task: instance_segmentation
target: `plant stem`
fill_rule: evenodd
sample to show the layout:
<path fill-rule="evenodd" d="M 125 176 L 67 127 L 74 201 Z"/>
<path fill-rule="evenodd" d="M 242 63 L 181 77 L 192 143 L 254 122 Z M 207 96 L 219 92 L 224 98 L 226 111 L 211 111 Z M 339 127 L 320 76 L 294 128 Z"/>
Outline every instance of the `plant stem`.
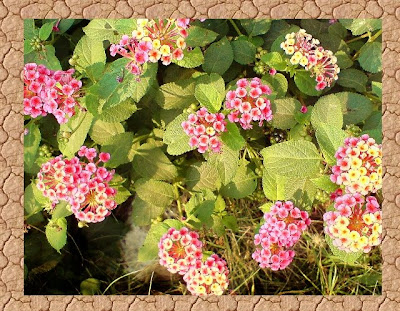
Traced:
<path fill-rule="evenodd" d="M 345 42 L 346 44 L 349 43 L 357 41 L 363 39 L 367 37 L 370 37 L 370 33 L 365 33 L 367 34 L 364 34 L 360 36 L 349 40 Z"/>
<path fill-rule="evenodd" d="M 235 292 L 240 288 L 247 283 L 247 281 L 254 277 L 261 269 L 262 268 L 259 268 L 251 275 L 243 282 L 232 291 L 233 292 Z"/>
<path fill-rule="evenodd" d="M 229 19 L 230 22 L 238 34 L 239 36 L 243 35 L 236 24 L 232 19 Z"/>

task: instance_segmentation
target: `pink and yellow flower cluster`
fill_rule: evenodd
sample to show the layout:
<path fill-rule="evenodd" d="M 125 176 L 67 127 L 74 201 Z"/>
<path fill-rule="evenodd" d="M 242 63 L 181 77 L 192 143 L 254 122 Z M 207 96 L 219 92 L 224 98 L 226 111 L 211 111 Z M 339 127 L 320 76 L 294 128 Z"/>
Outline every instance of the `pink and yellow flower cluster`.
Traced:
<path fill-rule="evenodd" d="M 378 202 L 375 197 L 369 196 L 365 199 L 360 193 L 348 194 L 337 197 L 334 205 L 335 211 L 330 211 L 324 214 L 324 221 L 326 222 L 325 231 L 333 240 L 333 245 L 339 249 L 349 253 L 361 251 L 368 253 L 372 247 L 380 244 L 382 231 L 382 213 Z"/>
<path fill-rule="evenodd" d="M 194 295 L 202 296 L 205 295 L 222 295 L 227 288 L 229 283 L 228 277 L 229 273 L 226 262 L 217 255 L 213 254 L 203 261 L 203 244 L 199 239 L 199 234 L 184 227 L 179 230 L 171 227 L 161 238 L 158 245 L 159 251 L 160 264 L 165 267 L 169 272 L 183 275 L 183 279 L 187 284 L 187 289 Z"/>
<path fill-rule="evenodd" d="M 110 158 L 109 153 L 100 153 L 99 158 L 96 162 L 94 161 L 97 156 L 97 151 L 93 148 L 88 148 L 84 146 L 78 151 L 78 156 L 71 159 L 64 158 L 62 155 L 58 156 L 43 164 L 37 176 L 37 187 L 42 193 L 46 197 L 51 200 L 53 207 L 61 201 L 66 201 L 69 205 L 71 210 L 79 221 L 87 223 L 94 223 L 103 221 L 117 205 L 115 201 L 116 190 L 108 185 L 114 174 L 114 171 L 109 171 L 99 164 L 107 162 Z M 83 162 L 84 158 L 89 162 Z"/>
<path fill-rule="evenodd" d="M 188 35 L 187 30 L 189 26 L 190 19 L 163 19 L 157 20 L 137 19 L 138 28 L 132 32 L 131 36 L 124 35 L 118 44 L 111 44 L 110 51 L 111 56 L 115 56 L 118 54 L 128 59 L 127 69 L 132 73 L 136 75 L 141 75 L 143 71 L 143 66 L 148 62 L 157 63 L 160 59 L 164 65 L 169 65 L 174 60 L 181 60 L 184 56 L 183 51 L 186 47 L 185 39 Z"/>
<path fill-rule="evenodd" d="M 82 82 L 73 78 L 74 69 L 70 69 L 66 71 L 59 70 L 55 71 L 49 69 L 45 66 L 34 63 L 29 63 L 24 66 L 24 114 L 35 118 L 49 114 L 53 114 L 59 124 L 67 123 L 69 117 L 72 117 L 75 113 L 75 106 L 80 104 L 75 100 L 82 85 Z"/>
<path fill-rule="evenodd" d="M 335 155 L 338 163 L 332 167 L 331 181 L 339 185 L 344 185 L 347 193 L 358 193 L 365 195 L 371 192 L 374 193 L 381 189 L 382 185 L 382 147 L 376 143 L 374 139 L 365 134 L 358 138 L 353 137 L 345 139 L 344 145 L 338 149 Z"/>
<path fill-rule="evenodd" d="M 325 50 L 320 44 L 319 40 L 314 38 L 303 29 L 300 29 L 297 33 L 293 32 L 286 35 L 285 40 L 280 45 L 287 55 L 291 55 L 290 62 L 294 65 L 299 65 L 303 67 L 308 71 L 310 71 L 312 77 L 315 77 L 316 83 L 316 90 L 322 90 L 328 87 L 330 87 L 333 82 L 338 79 L 338 74 L 341 70 L 337 64 L 337 59 L 330 50 Z"/>
<path fill-rule="evenodd" d="M 254 121 L 258 122 L 260 127 L 262 126 L 264 121 L 272 121 L 272 112 L 270 102 L 266 95 L 271 95 L 271 90 L 269 86 L 262 83 L 260 78 L 256 77 L 250 80 L 244 78 L 237 80 L 237 89 L 227 92 L 226 96 L 225 107 L 231 111 L 228 115 L 229 122 L 238 122 L 243 129 L 251 129 Z"/>
<path fill-rule="evenodd" d="M 271 207 L 270 211 L 264 214 L 265 223 L 261 227 L 258 234 L 254 236 L 254 243 L 257 247 L 252 256 L 259 264 L 260 268 L 269 268 L 275 271 L 285 269 L 292 261 L 295 255 L 293 247 L 299 240 L 302 233 L 310 226 L 311 221 L 306 211 L 301 211 L 290 201 L 283 202 L 278 201 Z"/>
<path fill-rule="evenodd" d="M 226 130 L 226 126 L 225 115 L 221 113 L 209 113 L 205 107 L 201 107 L 195 114 L 190 114 L 187 121 L 182 122 L 182 127 L 185 133 L 190 137 L 189 142 L 190 147 L 196 147 L 200 153 L 204 153 L 209 150 L 215 152 L 219 152 L 222 144 L 219 136 Z"/>

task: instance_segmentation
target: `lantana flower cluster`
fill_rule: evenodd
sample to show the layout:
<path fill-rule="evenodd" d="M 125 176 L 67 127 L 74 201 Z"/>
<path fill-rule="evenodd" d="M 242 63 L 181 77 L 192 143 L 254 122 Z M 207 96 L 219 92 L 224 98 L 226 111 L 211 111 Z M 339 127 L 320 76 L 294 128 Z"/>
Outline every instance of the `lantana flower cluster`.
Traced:
<path fill-rule="evenodd" d="M 24 114 L 35 118 L 49 114 L 53 114 L 59 124 L 67 123 L 69 117 L 72 117 L 75 113 L 75 106 L 79 105 L 76 99 L 82 86 L 82 82 L 73 78 L 74 69 L 70 69 L 66 71 L 59 70 L 55 71 L 49 69 L 44 65 L 33 63 L 29 63 L 24 66 Z"/>
<path fill-rule="evenodd" d="M 326 222 L 325 231 L 333 240 L 333 245 L 339 249 L 348 253 L 361 251 L 368 253 L 372 247 L 380 244 L 382 231 L 382 212 L 376 198 L 372 196 L 364 197 L 358 193 L 348 194 L 337 197 L 334 205 L 335 211 L 330 211 L 324 214 L 324 221 Z"/>
<path fill-rule="evenodd" d="M 254 121 L 258 122 L 260 127 L 262 126 L 264 121 L 272 121 L 272 113 L 270 101 L 266 95 L 271 95 L 271 90 L 269 86 L 262 83 L 260 78 L 256 77 L 250 80 L 244 78 L 237 80 L 237 89 L 227 92 L 225 104 L 226 109 L 230 110 L 228 116 L 229 122 L 238 122 L 243 129 L 251 129 Z"/>
<path fill-rule="evenodd" d="M 358 138 L 354 137 L 346 138 L 343 146 L 338 149 L 335 155 L 338 163 L 332 167 L 331 181 L 339 185 L 344 185 L 347 193 L 359 193 L 366 196 L 369 192 L 376 193 L 382 186 L 382 147 L 376 143 L 374 139 L 365 134 Z"/>
<path fill-rule="evenodd" d="M 166 267 L 169 272 L 183 275 L 183 280 L 187 283 L 187 287 L 192 295 L 222 295 L 227 288 L 229 283 L 228 277 L 229 273 L 226 262 L 217 255 L 213 254 L 203 261 L 203 244 L 199 239 L 199 234 L 184 227 L 180 229 L 170 228 L 161 238 L 158 245 L 159 251 L 160 265 Z"/>
<path fill-rule="evenodd" d="M 183 51 L 186 47 L 185 39 L 188 35 L 187 30 L 189 26 L 190 19 L 162 19 L 158 20 L 138 19 L 137 23 L 138 25 L 137 29 L 132 32 L 131 36 L 123 35 L 119 43 L 110 45 L 110 53 L 112 57 L 118 54 L 130 60 L 126 68 L 135 75 L 142 75 L 144 64 L 150 62 L 155 63 L 161 60 L 164 65 L 169 65 L 174 60 L 181 60 L 184 56 Z"/>
<path fill-rule="evenodd" d="M 271 207 L 270 211 L 264 214 L 265 223 L 261 227 L 258 234 L 255 235 L 254 242 L 257 248 L 252 255 L 253 259 L 256 260 L 261 268 L 270 268 L 275 271 L 285 269 L 292 261 L 295 255 L 293 247 L 299 240 L 303 232 L 307 229 L 311 222 L 307 212 L 299 210 L 291 201 L 282 202 L 278 201 Z"/>
<path fill-rule="evenodd" d="M 97 151 L 93 148 L 89 148 L 82 146 L 78 152 L 78 156 L 71 159 L 64 158 L 62 155 L 58 156 L 43 164 L 37 176 L 37 187 L 42 193 L 46 197 L 51 201 L 53 207 L 61 201 L 66 201 L 70 206 L 71 210 L 79 221 L 87 223 L 94 223 L 103 221 L 117 205 L 115 201 L 116 190 L 108 185 L 114 174 L 114 171 L 109 171 L 99 164 L 107 162 L 110 158 L 109 153 L 100 153 L 97 161 L 94 160 L 97 156 Z M 85 158 L 88 162 L 83 162 Z"/>
<path fill-rule="evenodd" d="M 333 82 L 338 79 L 338 74 L 341 70 L 337 64 L 337 58 L 334 56 L 332 51 L 324 49 L 320 44 L 319 40 L 314 38 L 303 29 L 298 30 L 300 31 L 290 33 L 285 36 L 285 41 L 280 45 L 287 55 L 292 55 L 290 61 L 294 65 L 299 65 L 305 68 L 305 70 L 310 71 L 311 76 L 315 77 L 316 83 L 316 90 L 322 90 L 328 87 L 330 87 Z"/>
<path fill-rule="evenodd" d="M 216 153 L 220 151 L 222 143 L 219 137 L 226 130 L 226 126 L 225 115 L 221 113 L 209 113 L 206 107 L 202 107 L 194 114 L 190 114 L 187 121 L 182 122 L 181 126 L 186 134 L 190 137 L 189 142 L 190 147 L 196 147 L 200 153 L 204 153 L 209 150 L 216 152 Z"/>

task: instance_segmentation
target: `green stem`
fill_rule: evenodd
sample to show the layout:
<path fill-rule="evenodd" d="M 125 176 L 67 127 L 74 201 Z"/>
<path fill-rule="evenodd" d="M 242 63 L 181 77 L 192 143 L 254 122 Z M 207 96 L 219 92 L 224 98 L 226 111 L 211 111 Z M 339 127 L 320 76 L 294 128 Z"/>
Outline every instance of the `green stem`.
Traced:
<path fill-rule="evenodd" d="M 232 19 L 229 19 L 230 22 L 238 34 L 239 36 L 243 35 L 236 24 Z"/>
<path fill-rule="evenodd" d="M 372 42 L 376 40 L 382 33 L 382 29 L 380 29 L 374 36 L 370 37 L 370 40 L 369 38 L 368 42 Z"/>
<path fill-rule="evenodd" d="M 345 42 L 346 44 L 357 41 L 363 39 L 367 37 L 370 37 L 370 33 L 369 32 L 360 36 L 349 40 Z"/>
<path fill-rule="evenodd" d="M 259 268 L 251 275 L 243 282 L 232 291 L 233 292 L 235 292 L 244 285 L 247 284 L 248 280 L 249 280 L 255 276 L 261 269 L 262 268 Z"/>

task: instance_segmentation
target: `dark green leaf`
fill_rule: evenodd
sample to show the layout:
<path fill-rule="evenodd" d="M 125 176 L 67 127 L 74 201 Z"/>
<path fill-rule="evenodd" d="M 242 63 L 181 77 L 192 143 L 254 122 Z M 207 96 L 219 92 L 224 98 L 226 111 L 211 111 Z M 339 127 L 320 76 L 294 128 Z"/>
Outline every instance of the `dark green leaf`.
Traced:
<path fill-rule="evenodd" d="M 267 33 L 271 26 L 271 20 L 267 19 L 242 19 L 244 20 L 240 20 L 240 22 L 242 26 L 246 31 L 249 36 L 256 36 L 261 35 Z"/>
<path fill-rule="evenodd" d="M 190 47 L 202 47 L 212 42 L 217 38 L 218 35 L 219 34 L 211 30 L 197 26 L 190 26 L 188 30 L 188 35 L 186 39 L 186 44 Z"/>
<path fill-rule="evenodd" d="M 203 70 L 208 73 L 213 73 L 211 72 L 217 73 L 221 75 L 225 73 L 228 69 L 232 63 L 234 57 L 232 48 L 230 43 L 225 36 L 219 41 L 214 43 L 209 46 L 204 55 L 205 60 L 202 66 Z"/>
<path fill-rule="evenodd" d="M 135 150 L 134 151 L 135 146 L 133 142 L 134 137 L 132 132 L 125 132 L 123 133 L 117 134 L 109 138 L 104 144 L 101 149 L 102 152 L 110 153 L 111 158 L 105 165 L 108 167 L 116 167 L 122 164 L 127 163 L 132 161 L 134 156 Z"/>
<path fill-rule="evenodd" d="M 376 73 L 382 70 L 382 43 L 380 42 L 374 41 L 376 42 L 367 42 L 360 50 L 358 61 L 363 69 L 370 72 L 375 73 Z"/>
<path fill-rule="evenodd" d="M 234 60 L 240 64 L 246 65 L 251 63 L 254 62 L 255 58 L 256 50 L 256 46 L 254 45 L 250 42 L 246 40 L 237 40 L 231 42 L 232 47 L 234 55 Z"/>
<path fill-rule="evenodd" d="M 283 98 L 281 99 L 277 99 L 273 101 L 271 106 L 273 114 L 273 118 L 272 123 L 275 128 L 284 129 L 288 129 L 293 127 L 297 123 L 295 117 L 295 113 L 300 110 L 301 106 L 300 102 L 296 99 L 292 98 Z"/>
<path fill-rule="evenodd" d="M 315 87 L 316 87 L 317 83 L 314 77 L 311 77 L 309 72 L 307 71 L 299 71 L 301 70 L 297 71 L 294 77 L 294 81 L 299 90 L 307 95 L 312 96 L 320 96 L 322 92 L 323 91 L 317 91 Z"/>

